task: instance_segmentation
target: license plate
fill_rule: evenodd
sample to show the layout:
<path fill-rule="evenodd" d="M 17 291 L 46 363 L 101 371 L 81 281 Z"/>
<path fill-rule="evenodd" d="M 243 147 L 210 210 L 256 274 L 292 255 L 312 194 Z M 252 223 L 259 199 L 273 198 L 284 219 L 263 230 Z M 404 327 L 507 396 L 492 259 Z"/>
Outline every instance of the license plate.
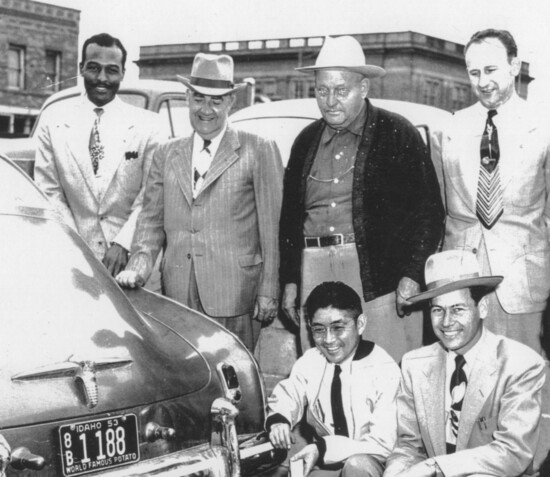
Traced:
<path fill-rule="evenodd" d="M 133 413 L 121 416 L 117 416 L 61 426 L 59 428 L 62 468 L 64 476 L 76 476 L 90 472 L 128 464 L 139 460 L 139 444 L 137 424 L 137 418 Z"/>

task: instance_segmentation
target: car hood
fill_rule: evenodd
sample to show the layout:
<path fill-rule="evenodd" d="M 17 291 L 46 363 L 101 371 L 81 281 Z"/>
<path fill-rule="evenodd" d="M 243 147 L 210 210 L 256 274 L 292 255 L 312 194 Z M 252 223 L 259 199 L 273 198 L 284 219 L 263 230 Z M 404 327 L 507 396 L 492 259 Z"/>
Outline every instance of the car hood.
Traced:
<path fill-rule="evenodd" d="M 114 281 L 77 234 L 56 222 L 39 216 L 36 212 L 30 215 L 0 214 L 0 312 L 2 327 L 0 335 L 0 421 L 5 428 L 117 410 L 165 400 L 197 391 L 210 383 L 211 371 L 206 361 L 196 349 L 180 335 L 157 320 L 137 312 Z"/>

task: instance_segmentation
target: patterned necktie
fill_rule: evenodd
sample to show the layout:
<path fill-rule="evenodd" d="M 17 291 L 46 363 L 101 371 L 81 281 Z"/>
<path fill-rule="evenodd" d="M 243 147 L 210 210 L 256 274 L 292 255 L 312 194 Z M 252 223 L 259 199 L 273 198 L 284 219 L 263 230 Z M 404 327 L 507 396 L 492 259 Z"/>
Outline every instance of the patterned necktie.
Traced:
<path fill-rule="evenodd" d="M 197 163 L 194 169 L 194 176 L 193 191 L 198 192 L 201 187 L 208 170 L 203 161 L 199 162 L 201 163 Z M 212 141 L 205 138 L 203 148 L 200 152 L 200 155 L 206 154 L 211 157 L 211 152 L 209 148 Z"/>
<path fill-rule="evenodd" d="M 343 408 L 341 378 L 340 380 L 341 368 L 339 365 L 335 365 L 334 373 L 331 388 L 331 405 L 334 424 L 334 430 L 336 435 L 348 436 L 348 431 L 347 424 Z"/>
<path fill-rule="evenodd" d="M 476 213 L 482 224 L 486 229 L 491 229 L 503 213 L 503 202 L 498 163 L 500 155 L 497 129 L 493 122 L 492 118 L 497 114 L 497 110 L 489 110 L 485 127 L 481 142 L 480 151 L 481 160 L 478 184 L 476 208 Z"/>
<path fill-rule="evenodd" d="M 96 113 L 96 117 L 92 129 L 89 142 L 89 150 L 93 169 L 94 175 L 97 175 L 99 163 L 104 157 L 104 147 L 101 141 L 99 130 L 99 124 L 101 116 L 104 112 L 103 108 L 95 108 L 94 111 Z"/>
<path fill-rule="evenodd" d="M 454 453 L 456 449 L 456 440 L 458 433 L 460 416 L 467 383 L 467 378 L 463 368 L 466 363 L 466 361 L 463 355 L 457 354 L 455 361 L 455 369 L 451 377 L 450 385 L 451 401 L 451 406 L 449 418 L 450 419 L 451 433 L 453 442 L 447 442 L 447 453 Z"/>

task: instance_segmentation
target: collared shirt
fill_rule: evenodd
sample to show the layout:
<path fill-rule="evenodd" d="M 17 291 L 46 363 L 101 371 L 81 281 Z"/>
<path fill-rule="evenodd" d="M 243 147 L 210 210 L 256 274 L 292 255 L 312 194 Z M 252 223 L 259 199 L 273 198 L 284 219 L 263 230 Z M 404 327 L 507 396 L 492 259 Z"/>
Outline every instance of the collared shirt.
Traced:
<path fill-rule="evenodd" d="M 452 399 L 450 388 L 452 374 L 455 371 L 456 365 L 455 359 L 458 353 L 448 350 L 446 360 L 445 396 L 445 415 L 447 416 L 446 423 L 446 441 L 454 444 L 455 438 L 451 428 L 451 422 L 449 418 L 451 409 Z M 469 381 L 474 362 L 480 349 L 480 344 L 482 342 L 486 332 L 483 326 L 481 336 L 477 343 L 469 350 L 464 354 L 465 362 L 463 369 L 469 383 Z"/>
<path fill-rule="evenodd" d="M 334 129 L 327 125 L 323 132 L 317 153 L 308 178 L 305 203 L 306 215 L 303 228 L 304 236 L 325 236 L 341 233 L 345 234 L 353 233 L 352 212 L 352 198 L 353 170 L 357 152 L 367 115 L 367 109 L 364 103 L 361 111 L 347 129 L 339 130 Z"/>
<path fill-rule="evenodd" d="M 208 152 L 204 148 L 204 139 L 194 131 L 193 136 L 192 165 L 193 195 L 195 199 L 201 189 L 205 179 L 199 179 L 195 184 L 194 177 L 195 169 L 203 176 L 206 174 L 211 165 L 212 161 L 216 154 L 224 134 L 227 128 L 227 124 L 220 133 L 215 137 L 211 139 L 211 143 L 208 147 Z"/>

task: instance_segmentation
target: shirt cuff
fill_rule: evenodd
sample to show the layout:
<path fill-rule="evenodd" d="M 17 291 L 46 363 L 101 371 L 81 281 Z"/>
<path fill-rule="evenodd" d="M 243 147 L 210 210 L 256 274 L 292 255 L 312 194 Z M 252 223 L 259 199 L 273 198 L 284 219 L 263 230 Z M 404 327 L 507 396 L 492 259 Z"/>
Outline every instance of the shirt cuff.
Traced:
<path fill-rule="evenodd" d="M 276 413 L 271 415 L 266 419 L 265 428 L 267 432 L 270 432 L 271 428 L 274 424 L 281 423 L 287 424 L 290 426 L 291 423 L 282 415 L 278 413 Z"/>

